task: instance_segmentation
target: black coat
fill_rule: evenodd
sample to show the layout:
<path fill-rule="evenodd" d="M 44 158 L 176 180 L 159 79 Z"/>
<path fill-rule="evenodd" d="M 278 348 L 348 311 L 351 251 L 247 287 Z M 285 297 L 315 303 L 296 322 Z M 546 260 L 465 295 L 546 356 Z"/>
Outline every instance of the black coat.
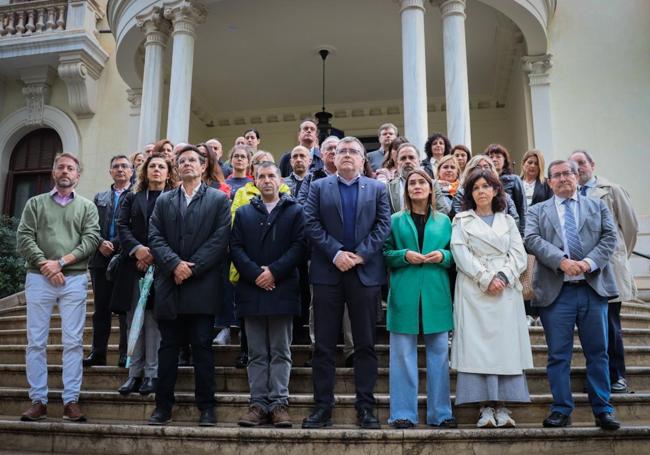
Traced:
<path fill-rule="evenodd" d="M 307 250 L 304 229 L 304 217 L 302 208 L 292 196 L 284 195 L 269 215 L 260 197 L 253 198 L 249 204 L 238 209 L 236 213 L 232 230 L 230 249 L 232 261 L 240 274 L 240 278 L 235 288 L 236 311 L 238 316 L 300 315 L 301 310 L 298 265 L 305 261 Z M 261 265 L 267 265 L 274 277 L 276 286 L 271 292 L 256 286 L 255 281 L 262 272 Z"/>
<path fill-rule="evenodd" d="M 543 183 L 538 180 L 536 180 L 532 199 L 531 206 L 537 203 L 542 202 L 551 198 L 554 194 L 552 190 L 549 186 L 546 179 Z"/>
<path fill-rule="evenodd" d="M 523 238 L 525 226 L 525 215 L 527 208 L 527 204 L 525 192 L 521 178 L 519 176 L 512 174 L 500 174 L 500 180 L 506 193 L 510 195 L 514 203 L 519 217 L 518 221 L 518 225 L 520 233 Z"/>
<path fill-rule="evenodd" d="M 219 297 L 222 292 L 222 273 L 230 232 L 230 202 L 224 193 L 201 184 L 187 208 L 184 217 L 180 211 L 181 198 L 185 198 L 180 187 L 159 196 L 149 223 L 149 246 L 155 259 L 155 299 L 154 312 L 157 319 L 174 320 L 178 314 L 192 314 L 215 315 L 218 310 Z M 182 260 L 194 263 L 192 276 L 179 285 L 175 284 L 173 271 Z"/>
<path fill-rule="evenodd" d="M 97 208 L 99 218 L 100 232 L 100 243 L 105 240 L 110 241 L 114 246 L 114 254 L 118 253 L 120 248 L 119 239 L 116 228 L 113 236 L 109 239 L 109 228 L 112 220 L 112 216 L 114 208 L 113 189 L 112 184 L 110 189 L 106 191 L 97 193 L 94 198 L 93 201 Z M 94 254 L 90 257 L 88 267 L 91 269 L 105 269 L 108 265 L 112 256 L 106 257 L 97 249 Z M 120 209 L 121 204 L 129 190 L 128 189 L 121 193 L 117 203 L 118 205 L 116 215 L 116 220 Z"/>
<path fill-rule="evenodd" d="M 129 191 L 124 197 L 121 203 L 117 224 L 118 236 L 121 247 L 121 259 L 119 268 L 116 275 L 111 304 L 111 310 L 116 313 L 125 313 L 131 309 L 133 302 L 133 292 L 135 281 L 145 275 L 137 270 L 135 257 L 129 254 L 138 246 L 148 246 L 148 228 L 149 222 L 147 192 L 143 191 L 136 193 Z M 154 290 L 151 288 L 150 297 L 147 304 L 148 309 L 152 308 Z"/>

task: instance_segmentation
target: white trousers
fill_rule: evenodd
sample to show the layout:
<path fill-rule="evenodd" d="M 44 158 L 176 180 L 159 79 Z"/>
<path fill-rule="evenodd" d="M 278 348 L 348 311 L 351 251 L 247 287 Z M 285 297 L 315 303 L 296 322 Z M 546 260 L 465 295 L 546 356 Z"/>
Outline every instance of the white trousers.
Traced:
<path fill-rule="evenodd" d="M 46 405 L 48 401 L 48 386 L 47 347 L 51 316 L 54 306 L 58 304 L 61 318 L 63 349 L 62 361 L 63 403 L 67 404 L 73 401 L 78 401 L 82 379 L 83 365 L 83 336 L 86 314 L 87 278 L 86 274 L 66 276 L 64 286 L 54 286 L 43 275 L 36 273 L 27 273 L 25 289 L 27 313 L 27 329 L 26 370 L 27 380 L 30 386 L 29 395 L 32 402 L 39 401 Z"/>

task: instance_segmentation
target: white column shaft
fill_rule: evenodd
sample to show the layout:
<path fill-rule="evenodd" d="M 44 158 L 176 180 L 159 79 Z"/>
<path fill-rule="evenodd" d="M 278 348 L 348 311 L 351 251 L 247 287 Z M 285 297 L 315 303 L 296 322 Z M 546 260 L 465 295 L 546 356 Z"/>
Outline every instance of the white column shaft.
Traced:
<path fill-rule="evenodd" d="M 532 121 L 534 148 L 541 150 L 544 154 L 546 163 L 549 163 L 555 159 L 553 141 L 553 137 L 550 84 L 550 71 L 552 67 L 552 55 L 548 54 L 543 55 L 527 56 L 522 57 L 523 65 L 523 69 L 528 75 L 530 94 Z"/>
<path fill-rule="evenodd" d="M 402 31 L 403 90 L 404 116 L 404 135 L 421 150 L 426 142 L 428 131 L 426 74 L 424 21 L 424 8 L 421 1 L 402 1 L 401 21 Z"/>
<path fill-rule="evenodd" d="M 161 123 L 163 92 L 163 63 L 165 43 L 161 40 L 147 40 L 145 47 L 145 59 L 143 79 L 141 108 L 140 115 L 138 138 L 138 150 L 142 150 L 145 145 L 161 139 Z"/>
<path fill-rule="evenodd" d="M 465 0 L 447 0 L 441 4 L 443 33 L 444 64 L 447 122 L 447 135 L 452 145 L 461 144 L 465 145 L 471 149 L 471 139 L 469 97 L 465 29 Z"/>
<path fill-rule="evenodd" d="M 173 45 L 171 69 L 171 74 L 167 130 L 167 136 L 173 143 L 188 142 L 191 101 L 192 77 L 194 50 L 194 36 L 192 33 L 180 32 L 173 33 Z"/>

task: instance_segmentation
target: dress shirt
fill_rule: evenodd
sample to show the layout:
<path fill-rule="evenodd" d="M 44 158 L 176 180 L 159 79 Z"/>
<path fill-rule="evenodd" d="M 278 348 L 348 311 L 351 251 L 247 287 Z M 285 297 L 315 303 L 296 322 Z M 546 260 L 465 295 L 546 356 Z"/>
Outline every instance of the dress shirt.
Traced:
<path fill-rule="evenodd" d="M 555 205 L 560 222 L 563 240 L 563 250 L 567 258 L 570 257 L 568 244 L 565 233 L 565 213 L 566 207 L 563 203 L 566 198 L 555 195 L 554 198 Z M 570 197 L 574 202 L 573 206 L 574 210 L 574 218 L 578 224 L 579 220 L 579 201 L 577 192 Z M 584 280 L 585 278 L 584 273 L 576 276 L 569 276 L 565 274 L 564 281 L 575 281 Z M 582 259 L 590 265 L 590 272 L 597 270 L 597 266 L 594 261 L 589 258 Z"/>

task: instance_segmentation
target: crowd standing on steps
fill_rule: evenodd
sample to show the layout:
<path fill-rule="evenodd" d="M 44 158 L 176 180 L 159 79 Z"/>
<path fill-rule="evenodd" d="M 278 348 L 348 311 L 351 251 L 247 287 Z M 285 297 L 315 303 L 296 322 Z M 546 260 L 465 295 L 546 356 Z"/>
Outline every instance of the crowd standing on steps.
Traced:
<path fill-rule="evenodd" d="M 517 426 L 507 403 L 530 403 L 526 372 L 534 367 L 528 327 L 541 324 L 548 347 L 548 379 L 553 401 L 543 427 L 568 427 L 574 406 L 569 376 L 575 324 L 587 362 L 587 392 L 597 426 L 607 431 L 620 428 L 609 394 L 628 392 L 620 317 L 621 303 L 637 296 L 628 261 L 638 235 L 638 223 L 627 191 L 596 173 L 596 162 L 588 151 L 578 150 L 546 167 L 542 150 L 525 151 L 519 177 L 509 150 L 495 142 L 479 154 L 436 131 L 421 148 L 401 136 L 397 127 L 389 122 L 378 127 L 379 148 L 368 153 L 358 137 L 319 136 L 317 121 L 305 118 L 298 126 L 297 144 L 281 156 L 277 167 L 272 154 L 261 149 L 262 136 L 257 129 L 246 130 L 224 156 L 224 142 L 212 137 L 195 146 L 162 139 L 130 155 L 114 155 L 109 161 L 110 188 L 88 201 L 74 191 L 81 176 L 81 162 L 71 150 L 54 158 L 52 191 L 28 199 L 17 233 L 18 250 L 26 261 L 27 334 L 26 370 L 31 406 L 19 417 L 26 422 L 47 418 L 47 342 L 52 308 L 58 304 L 63 332 L 63 419 L 79 422 L 87 420 L 78 403 L 84 369 L 107 364 L 112 315 L 119 315 L 118 367 L 126 367 L 129 335 L 128 374 L 118 393 L 155 394 L 155 408 L 147 423 L 163 426 L 172 420 L 178 365 L 193 365 L 199 426 L 217 425 L 213 345 L 228 345 L 238 336 L 241 352 L 234 366 L 247 369 L 250 397 L 248 411 L 238 419 L 239 426 L 293 427 L 289 386 L 292 367 L 292 342 L 309 343 L 313 354 L 304 365 L 312 368 L 313 407 L 301 423 L 302 429 L 325 428 L 334 424 L 337 343 L 342 335 L 346 366 L 353 368 L 358 427 L 365 429 L 381 429 L 374 392 L 378 374 L 376 331 L 388 331 L 390 410 L 387 425 L 400 430 L 420 425 L 418 406 L 418 343 L 423 341 L 426 370 L 426 424 L 433 428 L 457 428 L 454 406 L 477 406 L 477 428 L 500 428 Z M 82 358 L 89 270 L 94 296 L 92 351 Z M 451 396 L 450 371 L 456 372 L 455 398 Z M 147 288 L 145 277 L 153 271 L 153 284 Z"/>

